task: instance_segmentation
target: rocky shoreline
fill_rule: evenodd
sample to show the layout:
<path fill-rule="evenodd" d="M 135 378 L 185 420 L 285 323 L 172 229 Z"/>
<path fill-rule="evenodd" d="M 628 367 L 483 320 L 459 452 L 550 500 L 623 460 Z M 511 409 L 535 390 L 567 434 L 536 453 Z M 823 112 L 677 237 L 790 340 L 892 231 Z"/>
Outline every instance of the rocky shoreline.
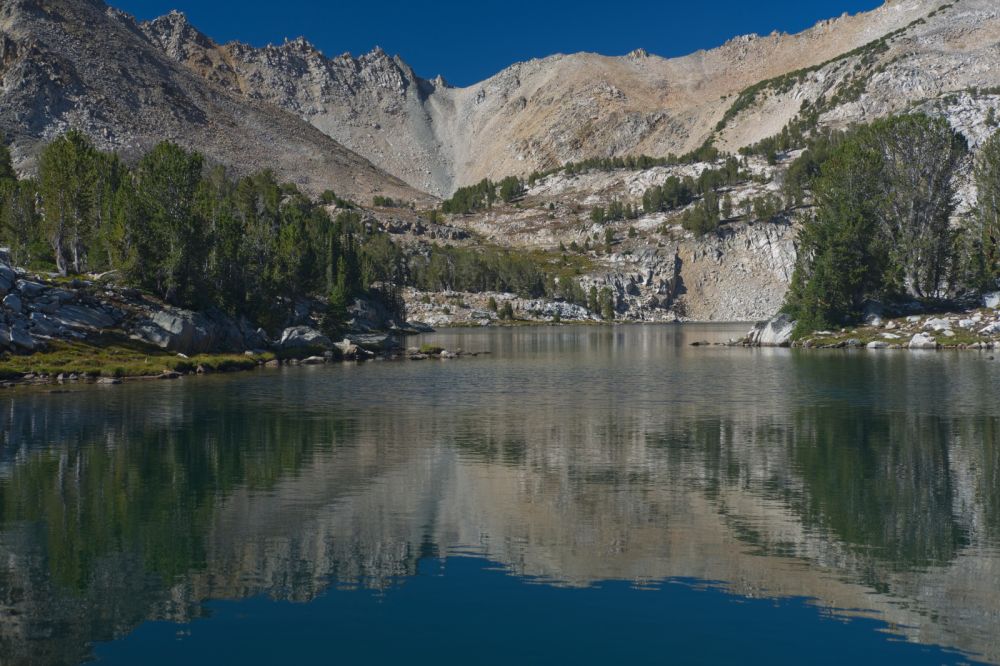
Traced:
<path fill-rule="evenodd" d="M 795 339 L 793 335 L 796 322 L 783 314 L 755 325 L 744 338 L 732 341 L 733 346 L 760 347 L 789 347 L 809 349 L 924 350 L 958 350 L 991 351 L 1000 348 L 1000 293 L 985 294 L 980 306 L 945 312 L 926 312 L 886 317 L 877 308 L 867 313 L 863 323 L 857 326 L 833 330 L 816 331 Z"/>

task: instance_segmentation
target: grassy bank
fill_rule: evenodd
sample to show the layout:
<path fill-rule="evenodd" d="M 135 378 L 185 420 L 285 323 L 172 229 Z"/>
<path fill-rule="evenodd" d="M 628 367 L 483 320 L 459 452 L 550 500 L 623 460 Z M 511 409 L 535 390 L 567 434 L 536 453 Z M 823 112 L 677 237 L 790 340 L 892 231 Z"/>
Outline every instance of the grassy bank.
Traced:
<path fill-rule="evenodd" d="M 102 377 L 122 378 L 154 376 L 169 372 L 185 373 L 197 371 L 199 367 L 205 372 L 228 372 L 252 369 L 276 357 L 269 353 L 251 356 L 240 354 L 201 354 L 186 358 L 170 352 L 119 336 L 106 336 L 85 342 L 53 341 L 44 349 L 29 355 L 18 355 L 7 353 L 0 355 L 0 380 L 16 380 L 30 374 L 40 376 L 77 375 L 80 379 Z"/>

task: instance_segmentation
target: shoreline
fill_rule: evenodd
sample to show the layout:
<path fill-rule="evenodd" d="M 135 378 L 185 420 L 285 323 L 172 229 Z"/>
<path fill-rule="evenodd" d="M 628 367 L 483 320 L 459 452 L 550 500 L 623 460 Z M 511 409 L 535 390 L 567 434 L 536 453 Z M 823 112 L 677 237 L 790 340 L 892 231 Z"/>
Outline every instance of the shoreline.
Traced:
<path fill-rule="evenodd" d="M 153 347 L 132 345 L 115 336 L 109 336 L 107 342 L 55 343 L 49 348 L 0 359 L 0 390 L 22 387 L 66 387 L 88 385 L 114 385 L 155 380 L 173 380 L 185 377 L 233 373 L 289 367 L 382 361 L 450 360 L 492 354 L 488 351 L 448 350 L 438 345 L 425 343 L 420 347 L 396 346 L 366 349 L 362 346 L 259 351 L 236 353 L 207 353 L 189 356 Z M 986 353 L 1000 350 L 1000 312 L 984 309 L 962 313 L 918 315 L 833 331 L 817 331 L 797 340 L 790 340 L 791 322 L 781 316 L 756 324 L 746 336 L 722 342 L 698 340 L 687 343 L 690 347 L 773 348 L 827 350 L 914 351 L 977 351 Z M 435 330 L 442 331 L 559 327 L 608 327 L 638 325 L 679 327 L 688 326 L 737 326 L 748 322 L 696 321 L 657 322 L 629 321 L 574 321 L 552 322 L 518 320 L 511 322 L 493 322 L 487 326 L 445 325 Z M 990 328 L 996 322 L 995 337 L 967 328 L 970 321 Z M 776 326 L 776 342 L 760 342 L 760 338 Z M 781 339 L 787 332 L 790 339 Z"/>
<path fill-rule="evenodd" d="M 38 351 L 31 354 L 0 360 L 0 388 L 95 385 L 113 385 L 154 380 L 174 380 L 186 377 L 236 373 L 292 367 L 380 361 L 418 361 L 432 359 L 449 360 L 490 355 L 490 351 L 449 350 L 438 345 L 425 345 L 418 347 L 395 347 L 385 350 L 373 351 L 356 345 L 346 351 L 340 348 L 326 349 L 317 348 L 296 350 L 292 352 L 260 352 L 201 354 L 192 357 L 150 349 L 140 350 L 147 355 L 143 362 L 150 370 L 137 369 L 134 363 L 123 370 L 120 359 L 109 360 L 106 352 L 115 347 L 94 345 L 79 345 L 76 350 L 81 352 L 68 364 L 62 351 Z M 13 368 L 29 369 L 23 373 Z"/>
<path fill-rule="evenodd" d="M 758 347 L 781 347 L 803 349 L 863 349 L 873 351 L 992 351 L 1000 349 L 1000 309 L 985 306 L 968 310 L 914 314 L 885 319 L 881 314 L 868 314 L 865 323 L 833 330 L 817 330 L 794 339 L 795 322 L 786 315 L 779 315 L 767 321 L 758 323 L 742 338 L 733 342 L 731 346 Z"/>

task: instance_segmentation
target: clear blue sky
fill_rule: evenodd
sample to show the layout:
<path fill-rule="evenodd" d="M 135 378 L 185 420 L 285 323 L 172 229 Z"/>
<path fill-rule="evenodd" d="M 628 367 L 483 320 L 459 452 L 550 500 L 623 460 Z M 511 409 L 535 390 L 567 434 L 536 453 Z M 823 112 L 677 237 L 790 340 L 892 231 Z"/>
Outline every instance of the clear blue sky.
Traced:
<path fill-rule="evenodd" d="M 882 4 L 881 0 L 603 0 L 493 0 L 437 1 L 357 0 L 330 2 L 295 0 L 110 0 L 111 4 L 147 20 L 175 8 L 186 13 L 194 24 L 219 43 L 237 39 L 257 46 L 303 35 L 330 57 L 348 51 L 357 55 L 379 45 L 391 54 L 400 54 L 420 75 L 429 78 L 441 73 L 453 85 L 469 85 L 493 74 L 514 62 L 561 52 L 590 51 L 619 56 L 639 47 L 668 58 L 719 45 L 734 35 L 749 33 L 798 32 L 822 19 L 874 8 Z"/>

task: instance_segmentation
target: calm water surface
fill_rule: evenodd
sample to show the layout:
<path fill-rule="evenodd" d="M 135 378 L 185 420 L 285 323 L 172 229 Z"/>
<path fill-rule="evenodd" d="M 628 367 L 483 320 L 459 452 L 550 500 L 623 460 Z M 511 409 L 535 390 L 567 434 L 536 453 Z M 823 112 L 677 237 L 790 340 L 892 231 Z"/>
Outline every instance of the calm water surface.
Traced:
<path fill-rule="evenodd" d="M 0 394 L 0 664 L 106 664 L 603 663 L 1000 663 L 1000 361 L 975 353 L 863 353 L 689 347 L 693 340 L 725 340 L 746 326 L 628 326 L 446 331 L 421 340 L 493 354 L 473 359 L 300 368 L 109 387 L 81 387 L 63 395 L 19 390 Z"/>

